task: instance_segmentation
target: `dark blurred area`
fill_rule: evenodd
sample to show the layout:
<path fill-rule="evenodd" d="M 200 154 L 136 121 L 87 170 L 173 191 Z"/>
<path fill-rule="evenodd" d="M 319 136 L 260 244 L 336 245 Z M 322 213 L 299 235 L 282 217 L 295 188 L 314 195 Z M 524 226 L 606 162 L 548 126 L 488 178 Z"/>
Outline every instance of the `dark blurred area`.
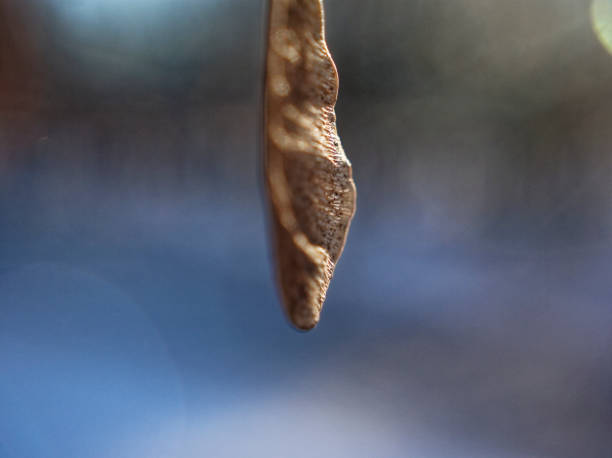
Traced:
<path fill-rule="evenodd" d="M 265 3 L 251 0 L 0 0 L 0 457 L 312 457 L 610 457 L 612 448 L 612 2 L 607 0 L 452 0 L 327 0 L 327 36 L 341 79 L 337 126 L 353 166 L 358 189 L 358 211 L 318 329 L 305 335 L 291 330 L 282 317 L 270 271 L 259 150 Z"/>

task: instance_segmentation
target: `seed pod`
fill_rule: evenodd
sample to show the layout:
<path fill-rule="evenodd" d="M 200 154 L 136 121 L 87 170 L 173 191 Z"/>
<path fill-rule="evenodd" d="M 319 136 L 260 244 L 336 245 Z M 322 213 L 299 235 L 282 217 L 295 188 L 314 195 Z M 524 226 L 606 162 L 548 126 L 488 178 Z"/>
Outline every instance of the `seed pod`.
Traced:
<path fill-rule="evenodd" d="M 341 254 L 355 209 L 356 194 L 351 167 L 338 138 L 334 108 L 338 91 L 338 74 L 325 42 L 323 6 L 322 0 L 270 0 L 264 107 L 265 168 L 268 198 L 270 202 L 276 268 L 283 304 L 290 321 L 298 328 L 304 330 L 312 329 L 318 322 L 325 296 L 337 262 Z"/>

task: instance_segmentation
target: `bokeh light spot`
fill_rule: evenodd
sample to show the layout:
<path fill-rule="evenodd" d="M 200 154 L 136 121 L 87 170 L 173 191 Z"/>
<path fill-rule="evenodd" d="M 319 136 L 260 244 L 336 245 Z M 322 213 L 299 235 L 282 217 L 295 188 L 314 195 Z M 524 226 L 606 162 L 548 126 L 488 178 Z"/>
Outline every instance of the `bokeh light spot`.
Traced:
<path fill-rule="evenodd" d="M 599 40 L 608 52 L 612 55 L 612 0 L 593 0 L 591 7 L 591 20 L 593 29 Z"/>

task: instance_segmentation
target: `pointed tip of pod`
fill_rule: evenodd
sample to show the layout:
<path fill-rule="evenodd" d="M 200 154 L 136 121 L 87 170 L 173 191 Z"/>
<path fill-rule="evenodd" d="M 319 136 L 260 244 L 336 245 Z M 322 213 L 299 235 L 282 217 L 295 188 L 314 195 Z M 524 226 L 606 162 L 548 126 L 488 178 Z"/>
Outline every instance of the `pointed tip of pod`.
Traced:
<path fill-rule="evenodd" d="M 290 315 L 289 318 L 292 324 L 297 330 L 306 332 L 311 330 L 315 328 L 319 321 L 320 317 L 320 313 L 316 310 L 312 308 L 308 307 L 298 307 L 293 310 Z"/>

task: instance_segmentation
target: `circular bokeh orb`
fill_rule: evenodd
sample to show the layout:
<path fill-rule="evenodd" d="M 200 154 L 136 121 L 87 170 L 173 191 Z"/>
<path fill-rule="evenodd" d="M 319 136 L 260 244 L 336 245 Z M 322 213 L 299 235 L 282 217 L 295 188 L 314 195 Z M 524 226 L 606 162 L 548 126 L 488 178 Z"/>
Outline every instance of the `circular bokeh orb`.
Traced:
<path fill-rule="evenodd" d="M 178 456 L 179 440 L 159 437 L 158 432 L 169 416 L 181 419 L 183 408 L 180 378 L 163 339 L 146 313 L 116 286 L 95 275 L 53 263 L 40 263 L 26 266 L 0 275 L 0 365 L 2 372 L 0 379 L 0 456 L 10 458 L 43 456 L 53 458 L 57 457 L 106 458 L 124 456 L 134 438 L 155 437 L 156 446 L 161 446 L 167 456 Z"/>

